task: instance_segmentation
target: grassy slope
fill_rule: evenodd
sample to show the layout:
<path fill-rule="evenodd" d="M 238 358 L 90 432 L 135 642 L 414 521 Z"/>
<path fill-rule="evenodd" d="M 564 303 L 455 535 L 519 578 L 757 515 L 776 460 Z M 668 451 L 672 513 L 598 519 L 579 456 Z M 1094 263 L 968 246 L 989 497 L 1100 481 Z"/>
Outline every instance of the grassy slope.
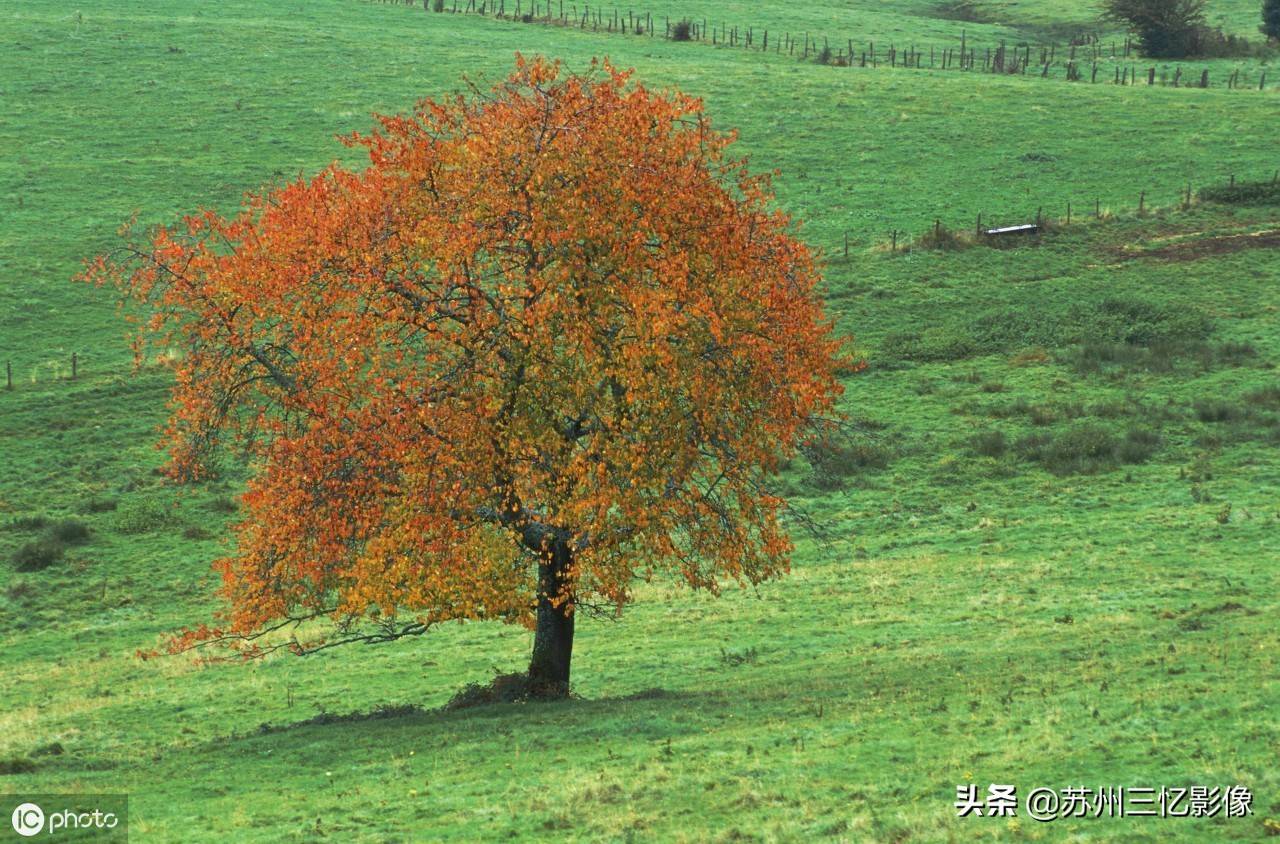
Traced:
<path fill-rule="evenodd" d="M 955 820 L 949 804 L 963 779 L 1039 785 L 1249 783 L 1258 794 L 1257 818 L 1228 824 L 1078 822 L 1077 832 L 1191 840 L 1259 837 L 1262 817 L 1276 815 L 1276 532 L 1274 411 L 1239 397 L 1275 381 L 1275 251 L 1247 250 L 1190 262 L 1118 259 L 1117 247 L 1172 233 L 1275 228 L 1267 211 L 1210 212 L 1075 228 L 1037 249 L 886 256 L 861 249 L 893 227 L 920 231 L 936 216 L 963 227 L 978 212 L 1012 218 L 1066 202 L 1131 208 L 1139 190 L 1170 203 L 1184 182 L 1268 170 L 1275 98 L 1223 92 L 1125 91 L 1004 79 L 827 69 L 687 45 L 604 37 L 336 1 L 292 5 L 222 4 L 218 13 L 172 2 L 122 13 L 107 4 L 6 11 L 0 54 L 0 145 L 0 348 L 14 362 L 20 390 L 0 396 L 0 433 L 10 471 L 0 478 L 0 506 L 14 514 L 71 514 L 92 498 L 118 501 L 118 511 L 88 515 L 94 540 L 40 575 L 0 570 L 0 761 L 32 757 L 36 772 L 7 778 L 2 790 L 129 788 L 136 829 L 166 840 L 306 838 L 317 829 L 374 839 L 543 833 L 587 837 L 830 836 L 854 839 L 1022 838 L 1045 830 Z M 393 110 L 453 86 L 461 73 L 500 74 L 517 48 L 583 60 L 606 51 L 650 80 L 700 93 L 762 165 L 782 167 L 779 191 L 814 243 L 832 248 L 851 231 L 855 258 L 830 266 L 832 306 L 869 352 L 874 368 L 851 384 L 849 411 L 887 425 L 872 442 L 891 462 L 820 495 L 799 465 L 788 481 L 842 538 L 824 548 L 804 544 L 791 579 L 717 601 L 654 585 L 624 621 L 584 623 L 577 663 L 581 703 L 294 727 L 258 735 L 257 726 L 408 702 L 438 706 L 462 683 L 521 665 L 528 641 L 521 631 L 466 624 L 402 646 L 201 670 L 177 661 L 137 662 L 131 651 L 208 610 L 208 562 L 218 545 L 185 527 L 217 534 L 235 484 L 187 491 L 174 518 L 136 534 L 121 529 L 175 495 L 155 482 L 150 432 L 162 413 L 163 376 L 125 377 L 128 357 L 107 297 L 66 284 L 79 257 L 102 247 L 130 209 L 160 220 L 198 203 L 232 205 L 241 190 L 342 155 L 331 135 L 366 126 L 368 109 Z M 1011 351 L 930 362 L 902 361 L 890 339 L 923 326 L 962 336 L 976 316 L 1006 306 L 1052 320 L 1071 305 L 1118 292 L 1213 317 L 1209 352 L 1233 342 L 1255 350 L 1234 362 L 1187 355 L 1168 374 L 1118 366 L 1083 377 L 1064 361 L 1010 366 Z M 1136 424 L 1158 429 L 1163 444 L 1150 462 L 1094 475 L 1054 476 L 1015 456 L 977 457 L 970 434 L 998 427 L 1014 440 L 1043 429 L 1058 433 L 1089 419 L 1120 432 Z M 1240 419 L 1203 423 L 1195 404 L 1218 396 L 1239 407 Z M 54 380 L 71 349 L 86 359 L 86 376 L 75 384 Z M 1078 399 L 1083 417 L 1035 425 L 1026 406 L 1045 405 L 1062 417 Z M 0 532 L 5 554 L 29 536 Z M 37 755 L 55 740 L 66 754 Z"/>

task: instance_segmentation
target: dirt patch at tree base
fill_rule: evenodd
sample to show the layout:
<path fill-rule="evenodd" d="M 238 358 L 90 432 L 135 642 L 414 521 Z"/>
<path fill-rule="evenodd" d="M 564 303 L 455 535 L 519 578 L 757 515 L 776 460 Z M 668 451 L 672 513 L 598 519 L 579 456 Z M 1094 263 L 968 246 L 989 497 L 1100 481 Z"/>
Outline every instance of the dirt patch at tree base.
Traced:
<path fill-rule="evenodd" d="M 526 673 L 500 674 L 487 684 L 470 684 L 454 695 L 444 707 L 444 711 L 450 711 L 494 704 L 563 700 L 571 697 L 569 688 L 562 684 L 537 682 Z"/>

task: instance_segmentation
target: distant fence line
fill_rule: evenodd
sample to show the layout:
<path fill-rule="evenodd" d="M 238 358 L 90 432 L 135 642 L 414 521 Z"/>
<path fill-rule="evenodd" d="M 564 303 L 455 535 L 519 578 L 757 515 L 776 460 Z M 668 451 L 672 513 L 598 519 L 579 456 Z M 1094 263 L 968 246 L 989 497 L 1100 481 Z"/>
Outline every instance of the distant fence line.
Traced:
<path fill-rule="evenodd" d="M 999 238 L 993 239 L 991 229 L 1002 227 L 1017 229 L 1031 229 L 1038 234 L 1050 223 L 1055 226 L 1067 226 L 1084 219 L 1108 219 L 1116 216 L 1116 210 L 1110 205 L 1104 206 L 1099 197 L 1086 205 L 1078 205 L 1069 200 L 1058 208 L 1065 214 L 1057 217 L 1047 216 L 1043 205 L 1038 207 L 1033 218 L 1029 215 L 1017 216 L 1006 214 L 1004 218 L 986 217 L 978 212 L 972 232 L 974 242 L 998 242 Z M 913 233 L 896 228 L 887 232 L 888 239 L 872 245 L 886 246 L 894 253 L 911 247 Z M 940 217 L 935 219 L 929 231 L 915 237 L 917 241 L 931 237 L 934 242 L 943 242 L 943 236 L 964 231 L 945 226 Z M 1199 201 L 1199 195 L 1189 182 L 1178 194 L 1176 206 L 1168 206 L 1185 212 Z M 1152 192 L 1141 190 L 1133 207 L 1136 217 L 1142 217 L 1160 209 L 1151 203 Z M 1273 171 L 1271 178 L 1253 184 L 1270 186 L 1270 190 L 1280 190 L 1280 169 Z M 843 237 L 843 256 L 846 261 L 850 257 L 851 235 L 846 231 Z M 1232 189 L 1247 183 L 1238 183 L 1235 175 L 1231 175 L 1227 186 Z M 839 247 L 830 254 L 839 254 Z"/>
<path fill-rule="evenodd" d="M 1138 85 L 1204 88 L 1253 89 L 1255 84 L 1237 69 L 1214 82 L 1208 69 L 1184 74 L 1183 66 L 1145 66 L 1137 60 L 1135 45 L 1130 37 L 1104 44 L 1096 34 L 1083 32 L 1067 44 L 973 46 L 962 30 L 960 45 L 946 47 L 886 44 L 850 39 L 803 33 L 799 40 L 787 32 L 770 34 L 768 29 L 680 18 L 673 24 L 670 16 L 662 16 L 663 38 L 788 56 L 831 66 L 979 71 L 998 74 L 1061 78 L 1070 82 L 1109 83 L 1122 86 Z M 423 11 L 471 14 L 512 21 L 654 38 L 657 30 L 652 13 L 596 6 L 553 0 L 422 0 Z M 1264 67 L 1256 80 L 1256 89 L 1265 90 L 1268 76 Z M 380 0 L 384 3 L 416 7 L 418 0 Z M 1106 73 L 1106 60 L 1121 62 Z"/>

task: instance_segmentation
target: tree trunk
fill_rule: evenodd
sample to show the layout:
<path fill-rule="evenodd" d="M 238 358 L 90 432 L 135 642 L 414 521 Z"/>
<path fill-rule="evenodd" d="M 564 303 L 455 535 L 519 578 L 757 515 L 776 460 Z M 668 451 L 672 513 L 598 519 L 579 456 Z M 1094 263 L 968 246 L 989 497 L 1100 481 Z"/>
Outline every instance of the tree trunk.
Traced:
<path fill-rule="evenodd" d="M 560 538 L 555 541 L 539 566 L 539 583 L 536 627 L 529 673 L 531 693 L 536 697 L 559 698 L 568 696 L 574 629 L 574 623 L 572 595 L 556 607 L 552 601 L 563 593 L 571 560 L 571 552 L 566 538 Z"/>

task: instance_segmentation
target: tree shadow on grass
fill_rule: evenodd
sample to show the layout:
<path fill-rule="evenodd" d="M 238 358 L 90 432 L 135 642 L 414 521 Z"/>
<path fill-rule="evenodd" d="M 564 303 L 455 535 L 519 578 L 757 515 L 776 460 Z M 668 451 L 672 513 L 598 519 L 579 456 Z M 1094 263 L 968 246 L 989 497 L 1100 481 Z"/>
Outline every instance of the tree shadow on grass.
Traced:
<path fill-rule="evenodd" d="M 259 738 L 276 740 L 289 736 L 305 736 L 308 743 L 331 742 L 344 745 L 368 736 L 412 730 L 419 741 L 435 733 L 448 738 L 465 732 L 477 741 L 497 736 L 543 732 L 564 737 L 583 733 L 624 733 L 640 738 L 675 738 L 686 733 L 698 732 L 702 723 L 734 708 L 733 697 L 719 691 L 674 691 L 651 687 L 622 696 L 593 699 L 574 697 L 556 701 L 487 702 L 460 708 L 441 707 L 430 709 L 411 704 L 382 704 L 365 711 L 342 713 L 323 712 L 311 718 L 283 724 L 264 723 L 249 732 L 236 732 L 206 742 L 210 746 L 224 746 L 229 742 L 251 745 Z"/>

